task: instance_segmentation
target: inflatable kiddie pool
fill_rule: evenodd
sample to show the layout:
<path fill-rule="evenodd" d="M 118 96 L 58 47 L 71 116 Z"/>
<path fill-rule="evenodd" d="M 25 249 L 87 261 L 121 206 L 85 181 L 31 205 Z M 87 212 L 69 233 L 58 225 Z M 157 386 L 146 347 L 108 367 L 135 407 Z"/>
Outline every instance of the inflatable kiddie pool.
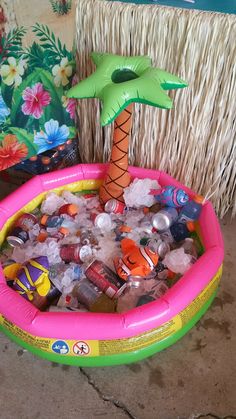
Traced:
<path fill-rule="evenodd" d="M 182 278 L 160 299 L 122 314 L 66 312 L 65 313 L 41 312 L 18 294 L 7 285 L 1 267 L 0 276 L 0 330 L 17 343 L 37 355 L 55 362 L 80 366 L 101 366 L 130 363 L 138 361 L 166 348 L 182 337 L 200 318 L 206 311 L 215 297 L 222 272 L 223 250 L 223 241 L 218 221 L 210 202 L 206 202 L 203 207 L 198 226 L 199 233 L 205 252 Z M 2 244 L 14 220 L 23 212 L 30 212 L 40 204 L 47 192 L 53 190 L 60 194 L 63 190 L 67 189 L 73 192 L 99 188 L 107 170 L 107 166 L 103 164 L 81 164 L 71 168 L 35 177 L 2 201 L 0 205 L 0 239 Z M 161 186 L 174 185 L 182 188 L 193 197 L 193 192 L 163 172 L 153 170 L 130 167 L 129 171 L 132 178 L 148 178 L 158 180 Z"/>

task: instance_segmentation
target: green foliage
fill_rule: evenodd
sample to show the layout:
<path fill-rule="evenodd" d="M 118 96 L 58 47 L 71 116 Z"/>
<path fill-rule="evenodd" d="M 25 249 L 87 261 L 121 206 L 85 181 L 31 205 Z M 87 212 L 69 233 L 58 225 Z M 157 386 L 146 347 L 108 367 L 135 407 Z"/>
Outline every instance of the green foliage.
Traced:
<path fill-rule="evenodd" d="M 40 40 L 41 46 L 44 50 L 45 61 L 49 63 L 49 65 L 54 65 L 60 62 L 62 58 L 67 57 L 70 62 L 73 58 L 72 53 L 67 50 L 66 46 L 61 43 L 60 39 L 55 37 L 54 33 L 45 25 L 41 25 L 37 23 L 33 26 L 32 30 Z"/>
<path fill-rule="evenodd" d="M 50 107 L 46 107 L 44 111 L 44 119 L 43 123 L 51 118 L 60 121 L 61 124 L 64 123 L 64 115 L 62 106 L 61 97 L 63 94 L 63 89 L 62 87 L 56 88 L 51 75 L 48 71 L 44 70 L 40 70 L 40 74 L 39 76 L 42 83 L 44 87 L 50 94 L 51 98 Z"/>
<path fill-rule="evenodd" d="M 5 36 L 3 35 L 1 40 L 1 44 L 0 51 L 1 49 L 0 58 L 0 66 L 8 57 L 12 56 L 11 57 L 19 58 L 23 53 L 22 43 L 22 39 L 26 32 L 26 30 L 24 27 L 20 27 L 12 30 Z"/>
<path fill-rule="evenodd" d="M 29 71 L 32 71 L 35 67 L 39 67 L 48 68 L 48 64 L 47 64 L 45 55 L 43 49 L 40 45 L 35 42 L 34 41 L 30 48 L 26 48 L 26 49 L 24 53 L 24 57 L 27 58 L 27 62 Z"/>
<path fill-rule="evenodd" d="M 1 93 L 4 101 L 9 108 L 11 107 L 13 91 L 13 86 L 9 86 L 4 83 L 2 83 L 1 86 Z"/>
<path fill-rule="evenodd" d="M 58 14 L 61 15 L 68 14 L 68 13 L 71 9 L 72 4 L 72 0 L 50 0 L 50 4 L 51 2 L 53 12 Z"/>
<path fill-rule="evenodd" d="M 24 60 L 24 72 L 21 76 L 23 80 L 19 86 L 15 86 L 14 79 L 9 87 L 0 76 L 0 92 L 6 105 L 10 110 L 10 115 L 1 123 L 0 134 L 0 143 L 7 134 L 11 133 L 15 135 L 20 143 L 26 144 L 28 151 L 27 159 L 28 158 L 38 153 L 39 148 L 34 142 L 34 137 L 35 133 L 45 129 L 45 123 L 51 119 L 58 121 L 59 125 L 66 124 L 70 130 L 70 138 L 75 136 L 74 122 L 62 104 L 62 97 L 70 87 L 72 76 L 69 79 L 70 81 L 66 87 L 55 85 L 54 77 L 52 71 L 54 66 L 61 63 L 62 58 L 67 58 L 70 66 L 75 70 L 74 51 L 68 51 L 65 45 L 54 34 L 47 26 L 36 23 L 32 29 L 38 39 L 27 48 L 23 48 L 22 40 L 27 30 L 23 27 L 14 29 L 0 39 L 0 69 L 3 64 L 9 65 L 8 58 L 13 56 L 16 60 L 16 66 L 19 65 L 20 60 Z M 34 114 L 26 115 L 22 112 L 22 106 L 24 102 L 23 93 L 27 87 L 31 88 L 38 82 L 42 83 L 43 89 L 49 93 L 51 100 L 49 106 L 43 106 L 43 114 L 39 119 L 35 118 Z M 72 1 L 60 3 L 66 5 L 70 9 Z"/>

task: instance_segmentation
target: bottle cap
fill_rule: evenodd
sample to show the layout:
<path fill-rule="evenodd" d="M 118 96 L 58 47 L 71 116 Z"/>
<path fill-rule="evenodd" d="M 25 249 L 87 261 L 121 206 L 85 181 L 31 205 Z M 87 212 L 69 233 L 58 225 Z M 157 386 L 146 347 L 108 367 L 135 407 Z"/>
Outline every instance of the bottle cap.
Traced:
<path fill-rule="evenodd" d="M 77 215 L 79 211 L 79 207 L 75 204 L 70 204 L 68 207 L 68 214 L 72 216 L 73 216 Z"/>
<path fill-rule="evenodd" d="M 174 279 L 176 274 L 172 271 L 169 269 L 168 268 L 168 272 L 167 275 L 168 279 Z"/>
<path fill-rule="evenodd" d="M 48 219 L 48 215 L 44 214 L 41 219 L 40 222 L 42 225 L 46 225 L 46 223 Z"/>
<path fill-rule="evenodd" d="M 72 216 L 72 217 L 77 215 L 79 211 L 79 207 L 75 204 L 66 204 L 59 208 L 59 212 L 58 210 L 59 215 L 63 214 L 67 214 L 71 216 Z"/>
<path fill-rule="evenodd" d="M 194 199 L 193 200 L 198 203 L 202 204 L 203 200 L 204 202 L 204 197 L 200 195 L 195 195 Z"/>
<path fill-rule="evenodd" d="M 195 231 L 195 226 L 194 222 L 190 221 L 186 223 L 186 225 L 189 231 L 191 232 Z"/>
<path fill-rule="evenodd" d="M 122 233 L 127 233 L 132 231 L 132 228 L 130 226 L 126 225 L 122 225 L 119 227 L 119 231 Z"/>
<path fill-rule="evenodd" d="M 37 241 L 41 243 L 45 241 L 47 239 L 48 235 L 46 231 L 44 230 L 40 231 L 40 232 L 37 237 Z"/>
<path fill-rule="evenodd" d="M 62 226 L 59 230 L 59 232 L 65 236 L 69 234 L 69 230 L 67 228 L 63 227 Z"/>

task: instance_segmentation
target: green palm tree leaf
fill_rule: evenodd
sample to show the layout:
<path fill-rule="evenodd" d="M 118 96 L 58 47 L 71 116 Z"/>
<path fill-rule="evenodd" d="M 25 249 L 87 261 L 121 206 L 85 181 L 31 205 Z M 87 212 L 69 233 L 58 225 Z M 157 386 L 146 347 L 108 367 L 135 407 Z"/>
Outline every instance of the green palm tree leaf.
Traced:
<path fill-rule="evenodd" d="M 101 115 L 101 123 L 103 126 L 112 122 L 121 112 L 125 108 L 132 102 L 138 102 L 161 108 L 168 109 L 172 108 L 172 101 L 165 92 L 165 90 L 187 87 L 187 83 L 176 76 L 160 69 L 151 67 L 151 59 L 146 56 L 127 57 L 103 53 L 92 53 L 92 58 L 97 68 L 95 72 L 86 79 L 82 81 L 68 91 L 67 96 L 71 98 L 75 98 L 79 99 L 86 98 L 98 98 L 102 101 L 103 107 Z"/>

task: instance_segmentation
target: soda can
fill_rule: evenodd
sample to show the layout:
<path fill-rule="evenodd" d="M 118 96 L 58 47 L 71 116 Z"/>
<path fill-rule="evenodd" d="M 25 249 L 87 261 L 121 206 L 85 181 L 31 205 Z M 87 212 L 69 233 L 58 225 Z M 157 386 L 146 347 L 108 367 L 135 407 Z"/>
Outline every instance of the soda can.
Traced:
<path fill-rule="evenodd" d="M 127 284 L 123 281 L 106 265 L 101 261 L 96 259 L 89 265 L 85 271 L 85 274 L 87 278 L 110 298 L 117 298 L 123 291 Z"/>
<path fill-rule="evenodd" d="M 79 264 L 81 264 L 87 260 L 88 258 L 92 256 L 92 250 L 90 246 L 84 245 L 86 246 L 82 246 L 79 244 L 66 244 L 61 247 L 60 251 L 60 255 L 61 259 L 67 263 L 72 262 Z"/>
<path fill-rule="evenodd" d="M 161 232 L 166 230 L 175 222 L 178 217 L 178 213 L 176 209 L 171 207 L 169 207 L 161 210 L 157 213 L 153 215 L 152 220 L 152 224 L 153 226 L 156 230 Z"/>
<path fill-rule="evenodd" d="M 17 227 L 12 230 L 10 235 L 7 237 L 7 241 L 10 246 L 13 247 L 18 247 L 24 244 L 29 238 L 29 236 L 28 232 L 19 227 Z"/>
<path fill-rule="evenodd" d="M 106 213 L 118 213 L 122 214 L 123 213 L 125 208 L 125 204 L 115 199 L 111 199 L 107 201 L 104 208 Z"/>
<path fill-rule="evenodd" d="M 27 231 L 31 230 L 34 225 L 37 224 L 38 220 L 36 216 L 32 214 L 28 213 L 24 213 L 18 218 L 14 224 L 14 228 L 17 227 L 21 228 L 22 230 Z"/>

